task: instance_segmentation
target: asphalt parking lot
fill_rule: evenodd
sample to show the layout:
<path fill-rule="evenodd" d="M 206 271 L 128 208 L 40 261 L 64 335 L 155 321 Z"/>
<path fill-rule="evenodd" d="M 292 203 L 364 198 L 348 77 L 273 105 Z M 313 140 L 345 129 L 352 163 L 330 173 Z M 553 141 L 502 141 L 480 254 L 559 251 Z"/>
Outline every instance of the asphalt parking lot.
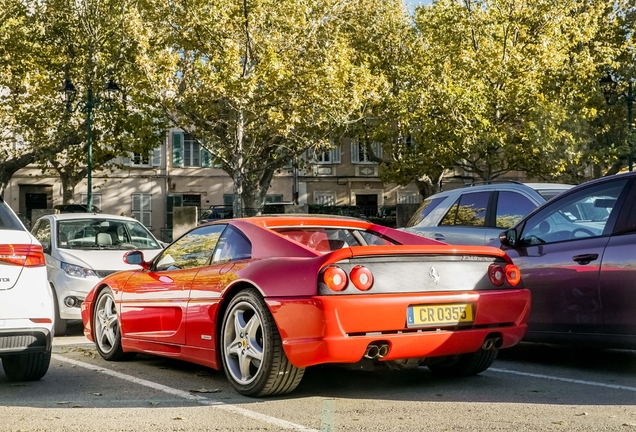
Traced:
<path fill-rule="evenodd" d="M 98 430 L 172 431 L 177 430 L 315 430 L 319 431 L 432 430 L 438 431 L 499 430 L 605 430 L 636 431 L 636 351 L 598 350 L 527 344 L 502 352 L 493 366 L 479 376 L 457 379 L 439 378 L 424 368 L 407 371 L 355 371 L 332 367 L 310 368 L 296 391 L 287 396 L 262 399 L 246 398 L 235 393 L 222 373 L 185 362 L 144 355 L 128 362 L 109 363 L 102 360 L 76 326 L 70 336 L 55 338 L 54 354 L 49 372 L 40 382 L 10 383 L 0 373 L 0 431 L 33 430 L 69 431 Z"/>

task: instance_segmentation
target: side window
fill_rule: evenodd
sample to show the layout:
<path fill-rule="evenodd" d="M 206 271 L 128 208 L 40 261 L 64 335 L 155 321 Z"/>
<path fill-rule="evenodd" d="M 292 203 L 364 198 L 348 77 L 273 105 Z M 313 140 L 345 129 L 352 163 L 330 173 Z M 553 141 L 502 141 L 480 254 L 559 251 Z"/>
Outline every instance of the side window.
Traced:
<path fill-rule="evenodd" d="M 526 222 L 520 239 L 522 244 L 531 245 L 602 236 L 605 232 L 605 228 L 619 196 L 627 183 L 626 178 L 621 180 L 604 183 L 593 187 L 584 189 L 562 198 L 557 198 L 538 213 L 533 216 Z"/>
<path fill-rule="evenodd" d="M 448 197 L 437 197 L 439 198 L 428 199 L 424 201 L 411 218 L 405 227 L 411 227 L 416 226 L 422 222 L 428 215 L 444 201 Z"/>
<path fill-rule="evenodd" d="M 212 263 L 219 263 L 250 258 L 252 249 L 251 244 L 238 229 L 228 225 L 227 228 L 223 233 L 219 240 L 213 255 Z"/>
<path fill-rule="evenodd" d="M 49 220 L 44 219 L 40 221 L 34 230 L 33 234 L 37 239 L 41 243 L 44 250 L 50 249 L 51 245 L 51 226 Z"/>
<path fill-rule="evenodd" d="M 213 252 L 226 225 L 212 225 L 198 228 L 188 233 L 176 241 L 165 249 L 156 262 L 154 270 L 158 271 L 186 269 L 204 266 L 209 264 Z"/>
<path fill-rule="evenodd" d="M 478 192 L 476 193 L 468 193 L 461 195 L 457 202 L 456 201 L 441 221 L 440 225 L 450 225 L 469 226 L 484 227 L 486 212 L 490 195 L 490 192 Z"/>
<path fill-rule="evenodd" d="M 526 197 L 520 193 L 508 191 L 501 191 L 498 195 L 496 214 L 496 227 L 499 228 L 506 229 L 512 227 L 526 215 L 536 208 L 536 205 Z"/>

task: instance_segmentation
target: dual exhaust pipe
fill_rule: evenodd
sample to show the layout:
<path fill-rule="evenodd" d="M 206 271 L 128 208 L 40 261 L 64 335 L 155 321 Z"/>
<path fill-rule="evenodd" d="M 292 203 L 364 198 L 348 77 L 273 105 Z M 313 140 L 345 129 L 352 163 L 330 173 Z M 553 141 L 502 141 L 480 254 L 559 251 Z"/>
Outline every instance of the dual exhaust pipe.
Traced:
<path fill-rule="evenodd" d="M 388 343 L 383 342 L 379 343 L 372 343 L 368 345 L 366 349 L 364 354 L 364 358 L 371 359 L 376 359 L 376 358 L 380 359 L 385 358 L 389 351 L 389 347 Z"/>
<path fill-rule="evenodd" d="M 484 350 L 489 350 L 498 349 L 502 346 L 503 342 L 502 338 L 500 337 L 487 337 L 483 343 L 481 348 Z"/>
<path fill-rule="evenodd" d="M 382 359 L 387 356 L 390 349 L 388 343 L 384 342 L 374 342 L 369 344 L 365 350 L 363 357 L 367 359 Z M 503 339 L 498 336 L 492 336 L 485 339 L 481 347 L 484 350 L 496 350 L 500 348 L 503 343 Z"/>

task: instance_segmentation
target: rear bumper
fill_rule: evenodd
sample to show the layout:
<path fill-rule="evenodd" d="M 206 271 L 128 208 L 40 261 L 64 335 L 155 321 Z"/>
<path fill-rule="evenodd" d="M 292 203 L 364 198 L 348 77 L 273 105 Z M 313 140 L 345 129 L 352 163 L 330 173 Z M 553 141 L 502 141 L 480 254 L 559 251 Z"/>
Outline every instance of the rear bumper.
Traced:
<path fill-rule="evenodd" d="M 0 329 L 0 357 L 7 355 L 50 351 L 52 344 L 52 334 L 50 330 L 46 328 L 31 328 L 29 329 Z"/>
<path fill-rule="evenodd" d="M 266 300 L 280 331 L 285 352 L 291 363 L 298 367 L 329 363 L 355 363 L 362 360 L 368 344 L 381 341 L 389 345 L 389 352 L 383 360 L 448 356 L 478 351 L 487 337 L 496 336 L 502 338 L 502 348 L 513 346 L 521 341 L 526 331 L 530 307 L 530 291 L 523 289 L 518 290 L 387 295 L 326 296 L 298 299 L 270 298 Z M 463 327 L 419 328 L 407 328 L 406 321 L 408 306 L 424 304 L 449 304 L 454 303 L 472 303 L 475 314 L 473 323 Z"/>

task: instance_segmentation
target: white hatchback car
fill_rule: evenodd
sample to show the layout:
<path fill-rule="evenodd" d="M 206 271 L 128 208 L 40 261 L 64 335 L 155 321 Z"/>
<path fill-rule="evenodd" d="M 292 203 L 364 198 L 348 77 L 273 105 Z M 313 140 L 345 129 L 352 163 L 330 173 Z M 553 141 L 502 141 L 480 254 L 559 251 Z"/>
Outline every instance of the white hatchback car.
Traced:
<path fill-rule="evenodd" d="M 44 256 L 42 246 L 24 226 L 16 215 L 0 196 L 0 356 L 5 374 L 10 381 L 38 380 L 48 372 L 51 356 L 51 348 L 53 335 L 54 309 L 52 293 L 48 287 Z"/>
<path fill-rule="evenodd" d="M 123 260 L 124 253 L 133 250 L 142 250 L 150 260 L 162 250 L 162 245 L 147 228 L 134 218 L 114 215 L 87 213 L 71 213 L 67 214 L 53 214 L 40 217 L 33 226 L 32 233 L 42 243 L 46 260 L 48 279 L 55 301 L 55 336 L 66 334 L 67 320 L 81 320 L 80 307 L 87 293 L 103 278 L 117 271 L 139 267 L 126 264 Z"/>

